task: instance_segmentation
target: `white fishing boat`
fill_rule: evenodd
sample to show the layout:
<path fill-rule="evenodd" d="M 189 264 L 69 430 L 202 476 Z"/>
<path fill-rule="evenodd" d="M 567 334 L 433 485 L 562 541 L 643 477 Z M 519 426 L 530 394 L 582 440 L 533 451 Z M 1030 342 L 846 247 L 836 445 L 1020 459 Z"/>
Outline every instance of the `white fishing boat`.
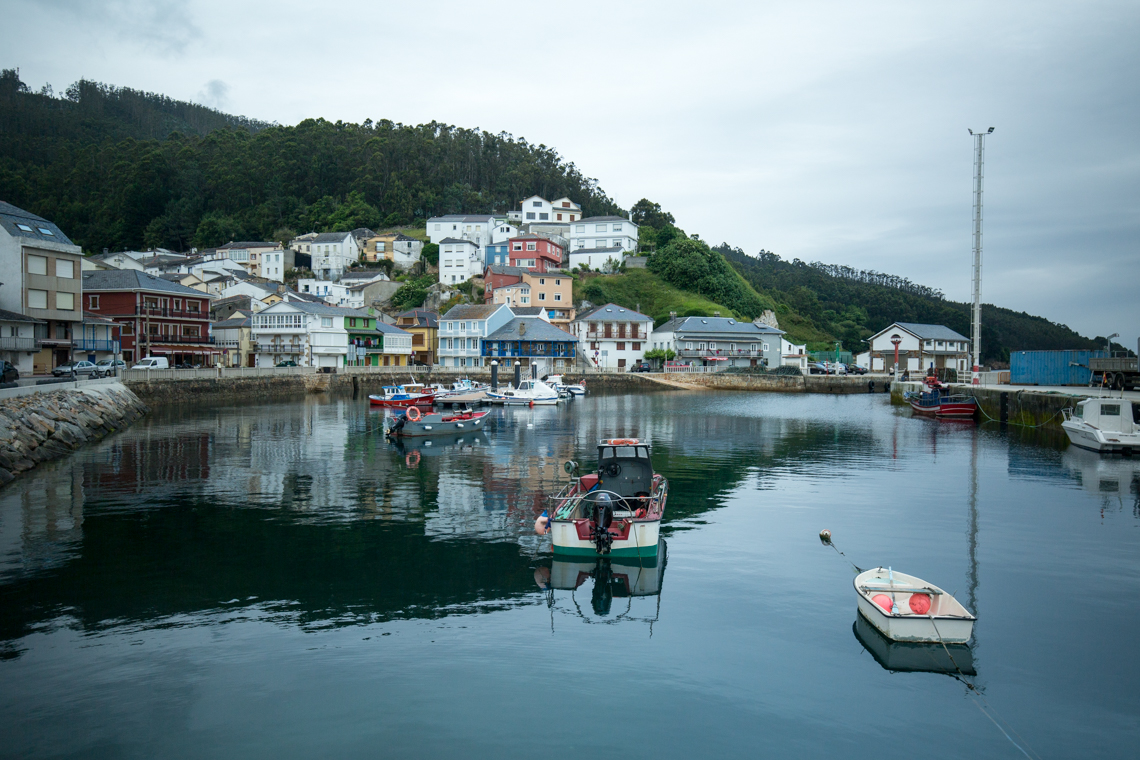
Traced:
<path fill-rule="evenodd" d="M 885 568 L 881 567 L 859 573 L 854 580 L 859 612 L 886 637 L 894 641 L 963 644 L 970 640 L 976 618 L 952 596 L 940 588 L 919 578 Z"/>
<path fill-rule="evenodd" d="M 556 390 L 540 380 L 525 380 L 520 383 L 518 388 L 508 388 L 497 391 L 487 391 L 487 397 L 491 402 L 512 405 L 553 405 L 558 403 L 559 395 Z"/>
<path fill-rule="evenodd" d="M 566 383 L 562 375 L 549 375 L 542 380 L 560 392 L 564 390 L 571 396 L 581 396 L 585 394 L 585 385 L 584 381 L 576 384 L 572 383 Z"/>
<path fill-rule="evenodd" d="M 1062 427 L 1073 445 L 1101 453 L 1119 453 L 1129 456 L 1140 451 L 1140 405 L 1126 398 L 1087 398 L 1077 404 L 1076 409 L 1064 409 Z"/>
<path fill-rule="evenodd" d="M 596 472 L 576 477 L 553 498 L 554 503 L 549 517 L 540 517 L 535 529 L 541 534 L 550 533 L 555 555 L 648 557 L 657 555 L 660 526 L 668 495 L 668 480 L 653 471 L 650 445 L 637 439 L 607 439 L 598 443 L 598 468 Z M 579 467 L 573 462 L 566 462 L 567 471 L 576 476 Z"/>
<path fill-rule="evenodd" d="M 430 387 L 435 390 L 435 400 L 442 400 L 451 397 L 477 393 L 488 390 L 490 386 L 486 384 L 477 383 L 468 378 L 463 378 L 449 384 L 434 384 Z"/>

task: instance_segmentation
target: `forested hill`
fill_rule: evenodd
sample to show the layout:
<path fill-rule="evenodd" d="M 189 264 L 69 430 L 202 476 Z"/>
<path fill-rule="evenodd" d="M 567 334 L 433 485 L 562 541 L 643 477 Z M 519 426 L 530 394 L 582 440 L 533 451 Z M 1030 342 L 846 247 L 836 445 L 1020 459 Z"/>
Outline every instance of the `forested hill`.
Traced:
<path fill-rule="evenodd" d="M 897 321 L 945 325 L 966 336 L 970 336 L 972 304 L 944 300 L 940 291 L 912 283 L 906 279 L 880 273 L 796 260 L 789 262 L 766 250 L 753 257 L 726 243 L 716 248 L 756 290 L 779 304 L 777 313 L 786 312 L 795 320 L 810 320 L 808 327 L 831 334 L 852 351 L 866 350 L 861 340 Z M 1093 349 L 1105 346 L 1104 338 L 1087 339 L 1066 326 L 1039 317 L 983 303 L 982 314 L 982 347 L 984 362 L 1008 362 L 1011 350 Z"/>
<path fill-rule="evenodd" d="M 445 213 L 505 213 L 531 194 L 575 198 L 587 216 L 620 213 L 616 204 L 553 149 L 511 137 L 435 123 L 407 126 L 384 120 L 360 124 L 307 120 L 293 127 L 270 125 L 157 95 L 82 81 L 70 86 L 62 97 L 29 91 L 13 69 L 0 72 L 0 198 L 53 220 L 89 252 L 159 246 L 179 250 L 216 245 L 235 239 L 283 239 L 300 232 L 346 230 L 404 224 Z"/>

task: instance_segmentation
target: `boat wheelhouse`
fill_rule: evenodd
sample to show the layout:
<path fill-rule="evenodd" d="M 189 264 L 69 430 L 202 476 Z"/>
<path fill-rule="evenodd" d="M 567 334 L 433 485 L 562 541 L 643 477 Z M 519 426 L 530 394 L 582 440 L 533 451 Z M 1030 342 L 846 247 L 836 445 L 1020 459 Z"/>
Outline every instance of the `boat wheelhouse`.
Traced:
<path fill-rule="evenodd" d="M 369 395 L 370 404 L 379 406 L 394 407 L 405 407 L 423 405 L 431 405 L 434 399 L 434 391 L 425 388 L 421 383 L 410 383 L 402 386 L 384 386 L 382 394 Z"/>
<path fill-rule="evenodd" d="M 661 522 L 668 494 L 668 480 L 653 471 L 650 444 L 636 439 L 606 439 L 598 443 L 598 471 L 587 475 L 577 476 L 555 496 L 549 525 L 554 553 L 583 556 L 640 557 L 656 556 Z M 567 471 L 575 475 L 579 467 L 573 462 L 567 462 Z"/>
<path fill-rule="evenodd" d="M 553 405 L 558 403 L 559 397 L 558 391 L 539 380 L 522 380 L 517 388 L 511 388 L 495 391 L 488 391 L 486 395 L 493 403 L 512 405 Z"/>
<path fill-rule="evenodd" d="M 1140 404 L 1121 398 L 1101 398 L 1087 398 L 1077 404 L 1076 409 L 1064 409 L 1062 426 L 1072 445 L 1102 453 L 1120 453 L 1127 456 L 1140 452 Z"/>

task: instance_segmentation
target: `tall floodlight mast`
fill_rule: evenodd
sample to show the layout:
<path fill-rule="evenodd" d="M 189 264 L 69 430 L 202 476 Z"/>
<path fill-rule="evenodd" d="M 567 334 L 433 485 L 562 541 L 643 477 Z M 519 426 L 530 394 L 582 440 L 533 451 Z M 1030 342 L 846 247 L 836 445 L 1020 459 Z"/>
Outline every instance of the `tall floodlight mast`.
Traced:
<path fill-rule="evenodd" d="M 975 133 L 972 129 L 967 130 L 975 139 L 975 154 L 973 251 L 974 255 L 973 272 L 973 289 L 972 361 L 973 383 L 978 383 L 979 379 L 977 375 L 980 371 L 981 311 L 982 228 L 984 143 L 984 138 L 995 130 L 991 126 L 988 131 Z"/>

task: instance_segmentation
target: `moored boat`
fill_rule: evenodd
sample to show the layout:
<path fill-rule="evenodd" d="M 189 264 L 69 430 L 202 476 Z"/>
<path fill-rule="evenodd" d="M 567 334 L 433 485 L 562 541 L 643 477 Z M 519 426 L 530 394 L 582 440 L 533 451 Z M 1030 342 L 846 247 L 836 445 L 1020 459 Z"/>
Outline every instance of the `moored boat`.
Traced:
<path fill-rule="evenodd" d="M 919 578 L 885 568 L 880 567 L 858 574 L 854 580 L 859 612 L 886 637 L 894 641 L 961 644 L 969 641 L 976 618 L 952 596 L 940 588 Z"/>
<path fill-rule="evenodd" d="M 564 382 L 563 376 L 559 374 L 544 376 L 543 381 L 560 392 L 564 390 L 571 396 L 580 396 L 585 394 L 585 382 L 582 381 L 576 384 Z"/>
<path fill-rule="evenodd" d="M 1140 404 L 1121 398 L 1101 398 L 1087 398 L 1078 403 L 1075 409 L 1064 408 L 1062 426 L 1072 445 L 1102 453 L 1120 453 L 1127 456 L 1140 452 Z"/>
<path fill-rule="evenodd" d="M 577 464 L 567 462 L 567 469 L 574 477 L 553 499 L 551 514 L 544 526 L 551 534 L 554 553 L 583 556 L 640 557 L 656 556 L 660 526 L 668 494 L 668 480 L 653 471 L 650 444 L 634 439 L 609 439 L 598 442 L 598 471 L 577 477 Z"/>
<path fill-rule="evenodd" d="M 405 407 L 423 405 L 429 405 L 433 402 L 435 394 L 430 389 L 426 389 L 422 384 L 413 383 L 400 386 L 384 386 L 382 394 L 369 395 L 370 404 L 379 406 L 392 407 Z"/>
<path fill-rule="evenodd" d="M 390 418 L 387 435 L 413 437 L 435 435 L 451 435 L 480 429 L 489 412 L 466 409 L 460 411 L 442 412 L 421 412 L 418 407 L 412 406 L 403 413 Z"/>
<path fill-rule="evenodd" d="M 972 418 L 977 410 L 977 400 L 968 394 L 954 394 L 936 378 L 928 377 L 923 380 L 922 389 L 918 392 L 907 392 L 904 396 L 916 413 L 932 415 L 941 418 Z"/>
<path fill-rule="evenodd" d="M 486 396 L 492 403 L 514 405 L 553 405 L 558 403 L 559 395 L 556 390 L 540 380 L 523 380 L 517 389 L 510 387 L 496 391 L 487 391 Z"/>

